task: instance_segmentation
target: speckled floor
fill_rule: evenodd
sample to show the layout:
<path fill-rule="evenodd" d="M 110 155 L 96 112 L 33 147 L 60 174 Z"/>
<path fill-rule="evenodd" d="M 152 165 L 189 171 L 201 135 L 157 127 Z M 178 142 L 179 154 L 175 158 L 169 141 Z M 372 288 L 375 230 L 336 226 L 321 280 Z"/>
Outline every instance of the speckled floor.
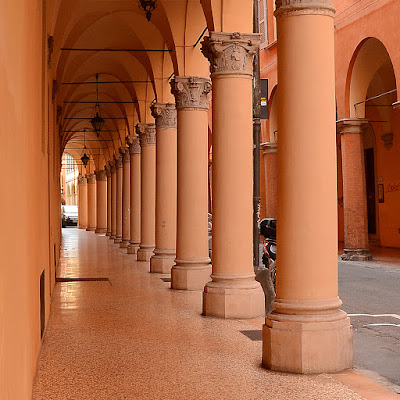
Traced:
<path fill-rule="evenodd" d="M 72 228 L 63 229 L 64 240 L 62 264 L 58 275 L 62 277 L 106 277 L 109 281 L 86 281 L 57 283 L 53 299 L 49 324 L 46 332 L 33 391 L 33 400 L 134 399 L 257 399 L 290 400 L 305 399 L 354 400 L 363 398 L 329 375 L 304 376 L 272 372 L 261 368 L 261 341 L 250 339 L 240 331 L 261 330 L 262 319 L 249 321 L 213 319 L 201 316 L 201 292 L 189 292 L 171 291 L 169 283 L 160 279 L 162 275 L 150 274 L 148 264 L 133 261 L 131 256 L 111 242 L 107 237 Z"/>

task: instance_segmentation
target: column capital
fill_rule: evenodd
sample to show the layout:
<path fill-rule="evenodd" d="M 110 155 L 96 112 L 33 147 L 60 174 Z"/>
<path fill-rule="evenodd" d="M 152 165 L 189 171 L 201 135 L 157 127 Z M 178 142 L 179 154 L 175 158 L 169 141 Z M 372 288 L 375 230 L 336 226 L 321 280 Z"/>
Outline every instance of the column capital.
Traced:
<path fill-rule="evenodd" d="M 87 184 L 87 178 L 84 176 L 79 175 L 78 178 L 78 186 L 86 186 Z"/>
<path fill-rule="evenodd" d="M 177 114 L 176 107 L 174 103 L 157 103 L 159 102 L 153 104 L 150 108 L 151 108 L 152 115 L 156 121 L 156 126 L 157 130 L 168 129 L 177 129 Z"/>
<path fill-rule="evenodd" d="M 96 182 L 96 178 L 95 174 L 92 174 L 88 173 L 87 175 L 86 173 L 87 183 L 90 184 L 95 184 Z"/>
<path fill-rule="evenodd" d="M 119 149 L 122 157 L 123 163 L 130 162 L 130 152 L 128 147 L 120 147 L 120 149 Z"/>
<path fill-rule="evenodd" d="M 106 170 L 95 170 L 94 174 L 95 172 L 96 181 L 106 181 L 107 179 L 107 177 Z"/>
<path fill-rule="evenodd" d="M 332 3 L 332 0 L 276 0 L 276 10 L 274 14 L 276 18 L 282 17 L 300 15 L 326 15 L 324 16 L 334 17 L 335 11 L 336 11 Z"/>
<path fill-rule="evenodd" d="M 370 122 L 366 119 L 343 119 L 336 122 L 337 129 L 337 133 L 342 134 L 359 134 L 364 132 L 364 127 Z"/>
<path fill-rule="evenodd" d="M 111 177 L 111 168 L 107 163 L 104 168 L 106 172 L 106 176 L 107 178 Z"/>
<path fill-rule="evenodd" d="M 117 173 L 116 172 L 116 167 L 115 162 L 114 160 L 110 160 L 108 163 L 109 165 L 111 174 Z"/>
<path fill-rule="evenodd" d="M 141 147 L 148 146 L 153 146 L 157 143 L 156 142 L 155 123 L 141 123 L 141 124 L 137 124 L 137 132 L 139 136 L 140 140 L 140 143 Z"/>
<path fill-rule="evenodd" d="M 264 154 L 276 154 L 277 152 L 277 142 L 265 142 L 260 144 L 260 148 L 264 151 Z"/>
<path fill-rule="evenodd" d="M 138 136 L 129 135 L 126 139 L 127 142 L 129 147 L 129 151 L 131 155 L 134 154 L 141 154 L 140 139 Z"/>
<path fill-rule="evenodd" d="M 209 101 L 207 97 L 211 90 L 212 86 L 210 78 L 200 77 L 181 77 L 176 77 L 170 81 L 171 88 L 171 92 L 175 97 L 177 110 L 183 109 L 190 110 L 208 110 L 209 106 Z"/>
<path fill-rule="evenodd" d="M 123 161 L 122 160 L 122 155 L 120 154 L 114 154 L 115 167 L 118 168 L 122 168 Z"/>
<path fill-rule="evenodd" d="M 260 34 L 246 33 L 240 33 L 210 32 L 210 36 L 203 38 L 201 50 L 203 54 L 210 62 L 210 70 L 212 78 L 233 77 L 247 78 L 251 79 L 253 75 L 253 64 L 254 56 L 259 46 L 260 38 Z"/>

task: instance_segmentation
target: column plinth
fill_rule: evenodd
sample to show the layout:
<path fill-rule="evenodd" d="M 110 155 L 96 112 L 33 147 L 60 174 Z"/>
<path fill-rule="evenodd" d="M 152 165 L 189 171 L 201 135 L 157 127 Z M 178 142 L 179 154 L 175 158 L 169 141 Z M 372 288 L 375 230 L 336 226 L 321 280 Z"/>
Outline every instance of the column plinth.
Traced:
<path fill-rule="evenodd" d="M 96 208 L 97 212 L 96 217 L 96 226 L 95 233 L 106 233 L 107 229 L 107 176 L 105 170 L 95 170 L 96 184 L 96 202 L 97 206 Z"/>
<path fill-rule="evenodd" d="M 140 245 L 141 213 L 141 150 L 139 137 L 132 136 L 128 136 L 127 141 L 129 146 L 130 158 L 130 232 L 130 241 L 127 250 L 127 254 L 132 254 L 136 257 Z"/>
<path fill-rule="evenodd" d="M 202 290 L 206 282 L 210 281 L 211 269 L 210 260 L 208 256 L 208 112 L 209 102 L 207 96 L 211 89 L 211 83 L 209 78 L 197 77 L 175 77 L 171 82 L 171 90 L 176 99 L 177 119 L 177 206 L 177 236 L 175 265 L 171 268 L 171 288 L 179 290 Z"/>
<path fill-rule="evenodd" d="M 111 236 L 112 216 L 112 183 L 111 178 L 112 180 L 111 167 L 107 164 L 105 167 L 107 179 L 107 225 L 106 236 Z"/>
<path fill-rule="evenodd" d="M 155 149 L 156 145 L 155 130 L 155 124 L 151 123 L 140 123 L 135 126 L 140 139 L 141 151 L 141 237 L 140 246 L 137 252 L 137 261 L 149 261 L 153 253 L 155 246 L 155 182 L 156 176 L 155 167 Z"/>
<path fill-rule="evenodd" d="M 114 240 L 114 244 L 120 244 L 122 241 L 122 207 L 123 173 L 123 153 L 120 148 L 120 154 L 115 154 L 114 157 L 116 169 L 116 234 Z"/>
<path fill-rule="evenodd" d="M 210 32 L 210 36 L 203 39 L 202 52 L 210 62 L 211 76 L 213 87 L 213 178 L 212 182 L 213 200 L 213 233 L 212 242 L 213 256 L 211 281 L 205 285 L 203 296 L 203 315 L 225 318 L 251 318 L 265 315 L 265 304 L 264 293 L 260 284 L 255 279 L 253 260 L 253 144 L 252 92 L 253 58 L 258 48 L 259 34 L 226 33 Z"/>
<path fill-rule="evenodd" d="M 150 272 L 159 273 L 170 274 L 176 255 L 176 231 L 177 183 L 177 116 L 175 104 L 171 103 L 155 103 L 151 108 L 152 114 L 156 121 L 156 204 L 155 247 L 154 254 L 150 260 Z"/>
<path fill-rule="evenodd" d="M 126 148 L 123 155 L 123 182 L 122 205 L 122 241 L 120 244 L 120 248 L 127 248 L 129 244 L 130 238 L 130 153 L 128 148 Z"/>
<path fill-rule="evenodd" d="M 88 225 L 86 229 L 88 231 L 95 231 L 96 227 L 96 179 L 94 174 L 86 174 L 87 181 L 88 203 Z"/>
<path fill-rule="evenodd" d="M 115 161 L 109 161 L 109 163 L 111 171 L 111 234 L 109 238 L 113 241 L 114 241 L 116 237 L 117 217 L 117 211 L 116 213 L 117 207 L 117 169 Z"/>
<path fill-rule="evenodd" d="M 86 229 L 87 227 L 87 208 L 88 204 L 87 195 L 87 178 L 82 176 L 78 176 L 78 228 L 81 229 Z"/>
<path fill-rule="evenodd" d="M 276 16 L 279 41 L 278 54 L 279 95 L 277 109 L 279 135 L 277 207 L 277 257 L 276 298 L 272 305 L 275 309 L 267 316 L 263 330 L 263 365 L 273 370 L 306 374 L 313 373 L 334 373 L 353 366 L 352 326 L 346 313 L 339 309 L 341 302 L 338 295 L 337 232 L 337 181 L 335 119 L 334 31 L 333 22 L 334 9 L 330 0 L 277 0 Z M 308 144 L 299 151 L 299 146 L 304 143 Z"/>
<path fill-rule="evenodd" d="M 368 232 L 367 200 L 365 174 L 364 157 L 364 142 L 363 138 L 365 126 L 368 124 L 368 120 L 362 119 L 346 119 L 337 122 L 337 129 L 341 136 L 342 171 L 343 179 L 343 200 L 344 222 L 344 253 L 341 257 L 342 260 L 349 261 L 363 261 L 372 259 L 369 249 Z"/>

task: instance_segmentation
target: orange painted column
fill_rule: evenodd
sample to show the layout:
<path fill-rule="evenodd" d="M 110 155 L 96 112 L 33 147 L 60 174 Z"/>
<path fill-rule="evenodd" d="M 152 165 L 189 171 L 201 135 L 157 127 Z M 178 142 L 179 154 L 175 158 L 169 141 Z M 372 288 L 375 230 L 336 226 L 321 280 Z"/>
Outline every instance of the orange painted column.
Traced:
<path fill-rule="evenodd" d="M 105 167 L 107 179 L 107 225 L 106 236 L 111 236 L 112 216 L 112 180 L 111 167 L 107 164 Z"/>
<path fill-rule="evenodd" d="M 277 142 L 270 142 L 268 143 L 263 143 L 261 147 L 263 151 L 263 157 L 265 172 L 266 203 L 266 214 L 267 218 L 276 218 L 277 214 Z"/>
<path fill-rule="evenodd" d="M 140 234 L 141 226 L 140 222 L 141 218 L 141 156 L 140 137 L 128 136 L 127 141 L 129 146 L 130 158 L 130 241 L 127 250 L 127 254 L 132 254 L 136 257 L 140 244 Z"/>
<path fill-rule="evenodd" d="M 277 262 L 276 297 L 272 304 L 274 310 L 268 314 L 263 329 L 263 365 L 270 369 L 298 373 L 330 373 L 353 367 L 352 328 L 347 314 L 339 309 L 342 303 L 338 296 L 337 233 L 337 176 L 336 157 L 335 94 L 333 6 L 331 0 L 278 0 L 276 13 L 278 34 L 278 78 L 279 84 L 278 115 L 279 144 L 278 161 Z"/>
<path fill-rule="evenodd" d="M 141 152 L 141 238 L 140 247 L 137 253 L 137 261 L 149 261 L 153 253 L 155 246 L 155 181 L 156 177 L 155 166 L 156 151 L 155 124 L 151 123 L 140 123 L 136 125 L 137 132 L 140 138 Z"/>
<path fill-rule="evenodd" d="M 202 290 L 205 284 L 210 280 L 211 268 L 208 250 L 208 114 L 209 102 L 207 96 L 211 90 L 211 83 L 209 78 L 199 77 L 175 77 L 171 82 L 171 90 L 175 97 L 177 112 L 177 144 L 178 148 L 177 159 L 177 230 L 176 259 L 171 271 L 171 288 L 183 290 Z"/>
<path fill-rule="evenodd" d="M 128 148 L 125 147 L 123 157 L 123 182 L 122 205 L 122 241 L 120 244 L 120 248 L 127 248 L 129 244 L 130 238 L 130 153 Z"/>
<path fill-rule="evenodd" d="M 155 241 L 156 247 L 150 261 L 150 272 L 170 274 L 176 255 L 176 219 L 177 197 L 177 116 L 175 104 L 171 103 L 155 103 L 152 107 L 152 114 L 156 121 L 156 220 Z"/>
<path fill-rule="evenodd" d="M 95 231 L 96 227 L 96 179 L 95 174 L 86 174 L 87 181 L 87 185 L 88 213 L 88 225 L 86 230 L 89 231 Z"/>
<path fill-rule="evenodd" d="M 123 173 L 123 156 L 124 150 L 120 148 L 120 154 L 114 156 L 116 168 L 116 235 L 113 243 L 120 244 L 122 241 L 122 207 Z"/>
<path fill-rule="evenodd" d="M 342 260 L 362 261 L 372 259 L 369 249 L 368 232 L 367 200 L 364 158 L 364 127 L 368 124 L 368 120 L 352 119 L 346 119 L 337 122 L 337 129 L 341 136 L 342 169 L 343 183 L 343 200 L 344 222 L 344 254 L 341 256 Z"/>
<path fill-rule="evenodd" d="M 111 232 L 110 239 L 114 241 L 116 237 L 117 217 L 116 209 L 117 209 L 117 170 L 115 161 L 109 161 L 109 163 L 111 171 Z"/>
<path fill-rule="evenodd" d="M 87 208 L 88 204 L 87 195 L 87 178 L 82 176 L 78 176 L 78 228 L 81 229 L 86 229 L 87 227 L 87 220 L 88 216 L 87 213 L 88 209 Z"/>
<path fill-rule="evenodd" d="M 95 170 L 96 182 L 96 204 L 97 204 L 96 208 L 97 212 L 96 221 L 96 228 L 95 233 L 106 233 L 107 229 L 107 176 L 105 170 Z"/>
<path fill-rule="evenodd" d="M 210 32 L 210 36 L 203 39 L 202 52 L 210 61 L 213 90 L 212 97 L 213 134 L 212 139 L 213 151 L 212 208 L 213 212 L 212 221 L 212 281 L 205 284 L 203 296 L 203 315 L 227 318 L 251 318 L 265 315 L 265 302 L 264 293 L 259 282 L 255 280 L 253 261 L 253 140 L 252 94 L 253 59 L 259 43 L 259 35 L 238 33 Z"/>

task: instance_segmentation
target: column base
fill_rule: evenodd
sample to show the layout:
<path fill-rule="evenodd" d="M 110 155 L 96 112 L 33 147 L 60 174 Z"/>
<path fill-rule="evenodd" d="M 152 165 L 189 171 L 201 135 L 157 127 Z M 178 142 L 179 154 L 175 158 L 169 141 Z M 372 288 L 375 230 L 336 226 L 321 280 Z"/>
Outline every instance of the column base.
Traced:
<path fill-rule="evenodd" d="M 120 244 L 120 248 L 127 248 L 129 244 L 129 240 L 125 239 L 124 238 Z"/>
<path fill-rule="evenodd" d="M 372 256 L 369 251 L 369 249 L 344 249 L 344 254 L 340 258 L 344 261 L 363 261 L 372 260 Z"/>
<path fill-rule="evenodd" d="M 116 236 L 114 240 L 115 245 L 116 244 L 120 244 L 122 241 L 122 237 Z"/>
<path fill-rule="evenodd" d="M 203 297 L 203 315 L 207 316 L 211 316 L 229 319 L 230 318 L 253 318 L 261 316 L 265 316 L 265 297 L 260 283 L 255 280 L 255 274 L 247 275 L 230 275 L 212 275 L 212 281 L 207 283 L 204 288 Z"/>
<path fill-rule="evenodd" d="M 109 238 L 110 240 L 114 241 L 116 237 L 116 234 L 115 233 L 111 233 L 111 234 Z"/>
<path fill-rule="evenodd" d="M 263 349 L 262 362 L 264 366 L 270 369 L 285 372 L 306 374 L 327 373 L 335 373 L 353 367 L 353 334 L 352 327 L 346 313 L 337 309 L 337 304 L 341 303 L 339 299 L 336 300 L 335 310 L 326 308 L 328 301 L 311 301 L 307 302 L 285 301 L 280 299 L 273 302 L 273 307 L 280 307 L 280 313 L 276 310 L 269 314 L 263 327 Z M 329 302 L 334 305 L 334 300 Z"/>
<path fill-rule="evenodd" d="M 171 250 L 163 250 L 155 249 L 153 255 L 150 260 L 150 272 L 153 273 L 171 274 L 171 268 L 174 266 L 175 262 L 176 253 L 175 249 Z"/>
<path fill-rule="evenodd" d="M 146 247 L 140 246 L 140 247 L 137 252 L 137 261 L 144 261 L 148 262 L 152 256 L 153 255 L 154 247 Z"/>
<path fill-rule="evenodd" d="M 85 229 L 86 231 L 87 227 L 86 225 L 81 225 L 77 227 L 79 228 L 77 229 Z"/>
<path fill-rule="evenodd" d="M 107 230 L 106 235 L 107 236 L 109 236 L 107 237 L 111 236 L 111 232 L 108 232 Z"/>
<path fill-rule="evenodd" d="M 88 227 L 87 226 L 86 231 L 95 231 L 96 229 L 96 227 Z"/>
<path fill-rule="evenodd" d="M 171 288 L 175 290 L 187 290 L 191 291 L 202 290 L 207 282 L 210 281 L 210 277 L 212 272 L 212 268 L 209 257 L 208 259 L 196 260 L 174 260 L 177 264 L 172 267 L 171 272 Z"/>
<path fill-rule="evenodd" d="M 139 244 L 134 243 L 130 243 L 127 248 L 127 254 L 132 254 L 137 255 L 137 253 L 139 249 Z"/>
<path fill-rule="evenodd" d="M 102 234 L 106 233 L 106 228 L 96 228 L 95 233 Z"/>

